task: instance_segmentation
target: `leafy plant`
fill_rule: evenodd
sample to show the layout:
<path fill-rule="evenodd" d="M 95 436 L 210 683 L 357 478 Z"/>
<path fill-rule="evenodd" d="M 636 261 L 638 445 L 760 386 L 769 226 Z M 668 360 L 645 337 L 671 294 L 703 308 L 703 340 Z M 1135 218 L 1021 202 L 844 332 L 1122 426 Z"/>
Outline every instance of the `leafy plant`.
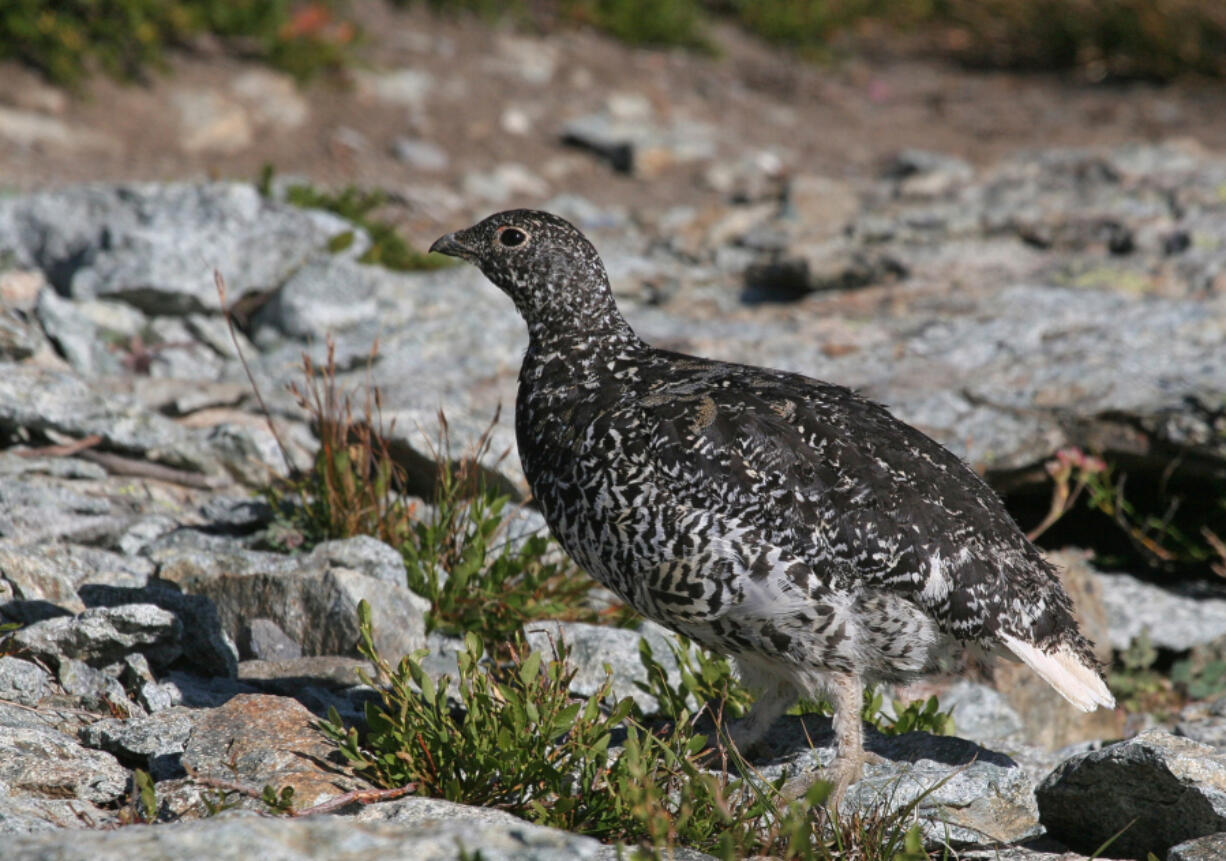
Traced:
<path fill-rule="evenodd" d="M 14 58 L 39 70 L 55 83 L 76 85 L 96 67 L 117 78 L 132 79 L 164 66 L 167 49 L 188 44 L 196 36 L 207 33 L 228 40 L 237 49 L 302 78 L 345 64 L 357 31 L 352 23 L 334 16 L 331 3 L 282 0 L 58 0 L 7 0 L 0 9 L 0 59 Z"/>
<path fill-rule="evenodd" d="M 273 534 L 286 549 L 308 548 L 323 541 L 362 534 L 374 536 L 396 547 L 408 540 L 413 531 L 414 505 L 398 489 L 403 486 L 403 470 L 391 455 L 382 424 L 382 403 L 379 388 L 370 386 L 365 389 L 360 420 L 355 417 L 350 395 L 340 392 L 336 379 L 335 344 L 329 335 L 324 368 L 317 368 L 308 355 L 302 355 L 304 384 L 293 383 L 289 386 L 299 405 L 309 415 L 321 442 L 311 470 L 266 487 L 264 494 L 280 519 Z M 369 354 L 372 363 L 377 355 L 377 343 Z"/>
<path fill-rule="evenodd" d="M 422 252 L 409 245 L 400 235 L 392 223 L 377 216 L 376 212 L 388 206 L 391 200 L 385 192 L 378 190 L 366 190 L 353 186 L 348 186 L 335 193 L 323 191 L 309 184 L 294 184 L 284 190 L 286 201 L 301 208 L 320 209 L 334 213 L 364 229 L 370 238 L 371 244 L 359 261 L 398 271 L 415 271 L 439 269 L 453 265 L 452 259 L 440 254 Z M 351 246 L 355 238 L 353 231 L 344 231 L 329 239 L 328 249 L 335 254 Z M 266 196 L 271 196 L 273 189 L 273 168 L 265 165 L 257 182 L 257 188 Z"/>
<path fill-rule="evenodd" d="M 550 658 L 513 647 L 506 662 L 490 662 L 478 637 L 467 635 L 454 688 L 450 678 L 432 679 L 412 655 L 391 667 L 374 648 L 369 605 L 359 606 L 362 654 L 372 662 L 382 682 L 382 704 L 368 704 L 366 735 L 344 726 L 334 709 L 321 727 L 356 771 L 381 787 L 412 785 L 419 794 L 496 807 L 537 822 L 612 842 L 663 849 L 687 845 L 727 859 L 769 854 L 783 858 L 828 859 L 853 857 L 886 861 L 901 853 L 923 852 L 919 830 L 908 823 L 916 802 L 894 814 L 869 809 L 841 819 L 820 806 L 830 787 L 818 781 L 803 798 L 790 803 L 779 795 L 785 777 L 767 783 L 741 760 L 734 761 L 743 777 L 707 768 L 708 740 L 694 729 L 695 714 L 682 708 L 669 728 L 653 733 L 633 718 L 633 701 L 608 702 L 609 683 L 584 703 L 568 694 L 573 672 L 565 667 L 565 649 Z"/>
<path fill-rule="evenodd" d="M 1121 707 L 1129 712 L 1166 714 L 1176 709 L 1182 704 L 1182 698 L 1175 689 L 1170 679 L 1156 669 L 1159 654 L 1146 632 L 1142 630 L 1117 657 L 1116 665 L 1108 672 L 1108 683 Z"/>
<path fill-rule="evenodd" d="M 637 687 L 657 699 L 659 714 L 672 721 L 693 709 L 694 705 L 715 704 L 722 715 L 732 718 L 744 716 L 752 701 L 752 695 L 736 678 L 727 659 L 693 646 L 687 639 L 677 635 L 675 644 L 670 644 L 679 667 L 679 682 L 669 684 L 666 668 L 658 662 L 650 645 L 645 639 L 639 643 L 640 659 L 648 675 L 647 682 L 636 682 Z M 939 735 L 953 735 L 954 723 L 952 712 L 941 712 L 937 696 L 909 703 L 896 699 L 892 701 L 893 716 L 884 711 L 884 694 L 870 687 L 865 689 L 862 719 L 887 736 L 922 730 Z M 826 702 L 800 701 L 789 710 L 788 714 L 833 714 L 833 708 Z"/>

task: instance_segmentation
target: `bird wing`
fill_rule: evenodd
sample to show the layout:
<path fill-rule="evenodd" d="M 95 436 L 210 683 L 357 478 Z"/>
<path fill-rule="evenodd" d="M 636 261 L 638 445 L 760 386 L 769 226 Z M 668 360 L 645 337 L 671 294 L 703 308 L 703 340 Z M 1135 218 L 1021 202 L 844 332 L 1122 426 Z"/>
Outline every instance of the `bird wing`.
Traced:
<path fill-rule="evenodd" d="M 840 589 L 873 586 L 905 596 L 931 614 L 946 631 L 964 640 L 995 640 L 1002 622 L 1024 639 L 1039 642 L 1069 621 L 1067 602 L 1052 567 L 1021 534 L 992 490 L 955 455 L 874 403 L 845 388 L 786 373 L 667 355 L 658 380 L 647 374 L 638 400 L 655 476 L 680 502 L 747 523 Z"/>

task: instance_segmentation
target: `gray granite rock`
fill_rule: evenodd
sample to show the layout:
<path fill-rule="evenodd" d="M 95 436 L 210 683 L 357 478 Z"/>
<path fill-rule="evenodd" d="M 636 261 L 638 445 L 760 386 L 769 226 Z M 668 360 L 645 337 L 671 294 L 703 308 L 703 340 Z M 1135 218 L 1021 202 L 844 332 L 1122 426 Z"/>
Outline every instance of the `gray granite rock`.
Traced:
<path fill-rule="evenodd" d="M 1018 739 L 1024 728 L 1023 719 L 1002 694 L 988 686 L 963 680 L 957 682 L 939 696 L 942 710 L 952 710 L 957 736 L 983 744 Z"/>
<path fill-rule="evenodd" d="M 113 500 L 101 495 L 83 493 L 68 485 L 48 482 L 37 475 L 28 473 L 18 477 L 6 477 L 0 484 L 0 537 L 24 544 L 58 538 L 66 540 L 85 540 L 123 530 L 132 519 Z M 0 366 L 0 378 L 5 371 Z"/>
<path fill-rule="evenodd" d="M 132 716 L 141 716 L 142 708 L 130 701 L 122 684 L 114 677 L 80 660 L 70 657 L 60 657 L 56 675 L 60 686 L 65 693 L 75 698 L 79 707 L 99 713 L 117 713 Z"/>
<path fill-rule="evenodd" d="M 1133 639 L 1144 633 L 1155 647 L 1177 651 L 1184 651 L 1226 635 L 1226 599 L 1190 596 L 1143 581 L 1124 573 L 1096 574 L 1101 585 L 1102 599 L 1107 612 L 1112 647 L 1118 650 L 1126 649 Z"/>
<path fill-rule="evenodd" d="M 0 700 L 32 706 L 36 704 L 50 692 L 51 676 L 43 668 L 32 662 L 9 655 L 0 656 Z"/>
<path fill-rule="evenodd" d="M 76 438 L 98 435 L 104 447 L 121 453 L 142 456 L 170 466 L 201 472 L 217 472 L 216 460 L 191 432 L 165 417 L 145 411 L 139 405 L 106 393 L 81 376 L 29 365 L 0 366 L 0 427 L 58 432 Z"/>
<path fill-rule="evenodd" d="M 179 707 L 172 707 L 148 716 L 125 720 L 111 718 L 98 721 L 87 726 L 79 733 L 80 741 L 88 747 L 105 751 L 116 756 L 120 761 L 149 771 L 156 781 L 184 776 L 177 757 L 183 752 L 197 714 L 195 710 Z"/>
<path fill-rule="evenodd" d="M 841 808 L 844 816 L 859 808 L 893 811 L 916 801 L 915 813 L 928 839 L 938 843 L 947 839 L 953 846 L 1018 842 L 1041 834 L 1033 784 L 1026 770 L 1006 755 L 963 739 L 915 732 L 889 737 L 865 726 L 865 749 L 882 760 L 866 764 L 862 779 L 850 787 Z M 830 719 L 810 716 L 780 719 L 767 736 L 763 747 L 750 761 L 764 778 L 772 779 L 786 771 L 790 776 L 823 768 L 834 759 L 835 749 Z"/>
<path fill-rule="evenodd" d="M 110 348 L 104 334 L 97 325 L 79 310 L 74 303 L 61 297 L 51 288 L 40 291 L 36 312 L 44 331 L 60 353 L 75 370 L 87 376 L 95 376 L 117 374 L 122 368 L 118 353 Z"/>
<path fill-rule="evenodd" d="M 273 620 L 265 618 L 255 618 L 246 622 L 240 629 L 237 644 L 241 656 L 245 659 L 255 659 L 265 661 L 278 661 L 298 658 L 302 657 L 302 647 L 286 634 Z"/>
<path fill-rule="evenodd" d="M 92 584 L 80 588 L 81 599 L 90 606 L 116 608 L 138 604 L 151 605 L 172 616 L 182 632 L 181 653 L 186 660 L 203 672 L 218 676 L 234 677 L 237 671 L 238 652 L 232 637 L 222 623 L 217 607 L 207 595 L 184 594 L 160 582 L 141 588 L 131 588 Z"/>
<path fill-rule="evenodd" d="M 378 318 L 377 294 L 381 282 L 395 277 L 381 267 L 363 265 L 344 258 L 324 257 L 309 262 L 297 271 L 277 290 L 272 299 L 260 312 L 256 320 L 257 325 L 271 325 L 287 336 L 302 340 L 322 340 L 326 335 L 367 324 Z M 346 285 L 343 290 L 337 290 L 340 284 Z"/>
<path fill-rule="evenodd" d="M 104 827 L 114 823 L 114 811 L 101 809 L 90 803 L 74 799 L 37 798 L 11 795 L 0 798 L 0 835 L 9 836 L 50 832 L 68 829 L 84 829 L 88 827 Z"/>
<path fill-rule="evenodd" d="M 390 658 L 424 647 L 427 602 L 401 585 L 334 564 L 329 555 L 335 551 L 366 566 L 380 560 L 371 570 L 385 570 L 379 566 L 391 562 L 384 552 L 369 556 L 371 545 L 365 541 L 339 548 L 335 542 L 307 555 L 296 557 L 248 550 L 237 542 L 218 538 L 199 546 L 187 541 L 184 534 L 154 543 L 149 552 L 159 567 L 159 577 L 192 594 L 209 598 L 217 607 L 222 627 L 231 637 L 236 637 L 246 621 L 257 618 L 271 619 L 309 655 L 357 655 L 357 603 L 364 598 L 371 604 L 377 645 Z"/>
<path fill-rule="evenodd" d="M 353 227 L 333 214 L 299 208 L 263 198 L 252 185 L 237 183 L 205 184 L 136 184 L 124 186 L 83 186 L 0 200 L 0 252 L 8 252 L 19 265 L 40 268 L 55 287 L 75 299 L 114 297 L 158 315 L 216 311 L 219 304 L 212 271 L 219 266 L 227 278 L 230 302 L 251 291 L 272 289 L 314 255 L 321 252 L 329 238 Z M 365 243 L 357 241 L 348 253 L 362 253 Z"/>
<path fill-rule="evenodd" d="M 57 667 L 63 657 L 84 661 L 92 666 L 104 666 L 120 659 L 129 652 L 138 650 L 146 654 L 154 665 L 165 665 L 182 654 L 183 625 L 173 614 L 154 605 L 133 603 L 114 607 L 93 607 L 73 617 L 58 617 L 34 623 L 18 630 L 11 637 L 14 646 Z"/>
<path fill-rule="evenodd" d="M 110 754 L 84 748 L 71 737 L 49 729 L 0 726 L 0 785 L 6 785 L 13 794 L 44 798 L 75 798 L 94 803 L 105 804 L 115 801 L 125 792 L 129 778 L 128 772 Z"/>
<path fill-rule="evenodd" d="M 1161 856 L 1168 848 L 1189 839 L 1226 831 L 1226 755 L 1208 746 L 1158 730 L 1149 730 L 1131 739 L 1066 760 L 1041 783 L 1036 792 L 1042 822 L 1051 835 L 1079 851 L 1090 853 L 1117 832 L 1122 832 L 1108 853 L 1117 857 L 1143 857 L 1149 851 Z"/>
<path fill-rule="evenodd" d="M 1166 856 L 1166 861 L 1218 861 L 1226 856 L 1226 831 L 1182 842 L 1169 849 Z"/>
<path fill-rule="evenodd" d="M 480 855 L 486 861 L 576 861 L 613 859 L 609 849 L 596 840 L 523 822 L 477 828 L 465 820 L 443 820 L 404 825 L 387 822 L 357 822 L 341 817 L 314 817 L 302 819 L 271 818 L 242 813 L 228 813 L 206 821 L 130 827 L 91 835 L 85 842 L 78 835 L 40 834 L 15 837 L 6 844 L 9 852 L 27 861 L 126 861 L 133 857 L 156 857 L 171 860 L 207 857 L 221 861 L 237 861 L 254 857 L 293 861 L 301 859 L 328 859 L 332 861 L 364 861 L 373 857 L 422 861 L 447 861 Z"/>
<path fill-rule="evenodd" d="M 361 535 L 355 537 L 324 542 L 315 547 L 311 555 L 318 560 L 324 561 L 328 566 L 344 567 L 395 586 L 405 586 L 407 577 L 403 557 L 398 550 L 371 536 Z"/>

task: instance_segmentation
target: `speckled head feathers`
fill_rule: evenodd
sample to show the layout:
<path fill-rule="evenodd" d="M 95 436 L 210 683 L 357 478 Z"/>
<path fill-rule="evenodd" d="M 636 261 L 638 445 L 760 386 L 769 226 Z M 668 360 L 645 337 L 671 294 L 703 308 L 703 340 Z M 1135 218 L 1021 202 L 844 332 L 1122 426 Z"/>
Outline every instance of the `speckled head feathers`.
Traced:
<path fill-rule="evenodd" d="M 593 244 L 574 226 L 562 218 L 543 211 L 520 209 L 497 213 L 468 228 L 440 237 L 429 250 L 463 259 L 474 264 L 514 301 L 534 338 L 550 336 L 629 330 L 614 304 L 603 264 Z"/>

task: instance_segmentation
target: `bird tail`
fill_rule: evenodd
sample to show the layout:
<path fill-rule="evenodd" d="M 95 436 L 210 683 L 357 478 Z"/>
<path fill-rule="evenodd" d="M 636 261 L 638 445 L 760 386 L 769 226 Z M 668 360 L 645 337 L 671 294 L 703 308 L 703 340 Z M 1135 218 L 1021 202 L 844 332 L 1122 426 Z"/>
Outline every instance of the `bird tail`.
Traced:
<path fill-rule="evenodd" d="M 1085 712 L 1091 712 L 1100 706 L 1113 709 L 1115 701 L 1092 658 L 1080 653 L 1066 643 L 1056 643 L 1042 647 L 1026 642 L 1008 634 L 1002 634 L 1000 639 L 1009 650 L 1047 682 L 1070 703 Z"/>

